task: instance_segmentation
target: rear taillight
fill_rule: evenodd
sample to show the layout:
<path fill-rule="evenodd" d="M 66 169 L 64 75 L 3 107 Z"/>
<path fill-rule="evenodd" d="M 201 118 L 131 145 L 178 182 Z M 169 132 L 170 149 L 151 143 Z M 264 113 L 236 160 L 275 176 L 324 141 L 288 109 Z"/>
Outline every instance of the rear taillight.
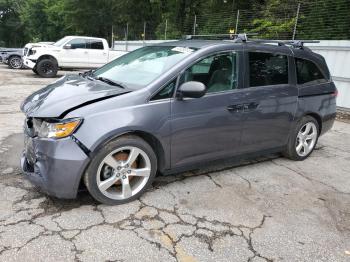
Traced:
<path fill-rule="evenodd" d="M 334 97 L 337 97 L 338 95 L 338 91 L 337 89 L 333 92 L 335 93 L 332 93 L 333 98 Z"/>

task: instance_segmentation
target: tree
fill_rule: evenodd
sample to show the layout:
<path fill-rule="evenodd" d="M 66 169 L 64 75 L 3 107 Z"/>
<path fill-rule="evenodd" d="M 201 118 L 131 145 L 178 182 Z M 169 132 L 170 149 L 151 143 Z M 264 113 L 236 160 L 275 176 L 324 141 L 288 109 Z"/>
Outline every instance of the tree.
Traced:
<path fill-rule="evenodd" d="M 259 34 L 259 38 L 276 39 L 291 39 L 293 34 L 293 30 L 295 23 L 297 8 L 297 0 L 292 1 L 288 0 L 266 0 L 265 6 L 257 17 L 252 19 L 250 27 L 251 28 L 250 32 L 255 32 Z"/>
<path fill-rule="evenodd" d="M 19 12 L 21 1 L 0 0 L 0 46 L 11 46 L 18 47 L 24 44 L 26 40 L 24 36 L 24 28 L 19 17 Z"/>
<path fill-rule="evenodd" d="M 101 37 L 111 40 L 112 28 L 115 39 L 123 40 L 127 36 L 128 40 L 153 39 L 164 39 L 165 25 L 167 20 L 167 38 L 177 39 L 186 34 L 192 34 L 195 28 L 196 34 L 212 34 L 227 33 L 236 27 L 237 10 L 239 9 L 238 32 L 257 32 L 260 38 L 290 39 L 293 34 L 299 0 L 143 0 L 46 0 L 0 0 L 0 45 L 13 46 L 20 46 L 29 41 L 54 41 L 65 35 L 81 35 Z M 310 39 L 350 39 L 350 20 L 348 14 L 350 7 L 350 0 L 312 0 L 301 2 L 297 31 L 297 38 Z M 146 35 L 142 34 L 146 25 Z M 196 26 L 194 21 L 196 16 Z"/>

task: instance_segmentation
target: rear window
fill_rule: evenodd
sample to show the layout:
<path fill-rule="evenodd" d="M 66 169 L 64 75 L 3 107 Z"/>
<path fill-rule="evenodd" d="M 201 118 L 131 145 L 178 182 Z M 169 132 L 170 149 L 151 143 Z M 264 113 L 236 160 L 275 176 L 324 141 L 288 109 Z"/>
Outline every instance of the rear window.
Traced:
<path fill-rule="evenodd" d="M 90 40 L 89 43 L 89 49 L 104 49 L 103 44 L 101 40 Z"/>
<path fill-rule="evenodd" d="M 267 53 L 255 52 L 249 52 L 249 66 L 250 74 L 249 78 L 251 87 L 260 86 L 275 85 L 284 84 L 288 84 L 288 57 L 285 55 Z"/>
<path fill-rule="evenodd" d="M 325 82 L 327 81 L 326 78 L 316 65 L 312 62 L 311 61 L 299 58 L 296 58 L 295 61 L 296 61 L 297 77 L 297 83 L 300 84 L 315 84 Z"/>

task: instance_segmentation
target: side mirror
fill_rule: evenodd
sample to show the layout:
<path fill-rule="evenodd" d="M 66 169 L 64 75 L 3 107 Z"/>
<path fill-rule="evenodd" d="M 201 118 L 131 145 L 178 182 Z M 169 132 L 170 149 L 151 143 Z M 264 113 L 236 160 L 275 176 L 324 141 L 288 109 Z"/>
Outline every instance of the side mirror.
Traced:
<path fill-rule="evenodd" d="M 63 49 L 73 49 L 71 44 L 67 44 L 63 46 Z"/>
<path fill-rule="evenodd" d="M 184 97 L 195 98 L 199 98 L 205 95 L 206 91 L 206 87 L 203 83 L 196 81 L 190 81 L 182 84 L 178 89 L 178 93 L 177 95 L 179 99 L 182 99 Z"/>

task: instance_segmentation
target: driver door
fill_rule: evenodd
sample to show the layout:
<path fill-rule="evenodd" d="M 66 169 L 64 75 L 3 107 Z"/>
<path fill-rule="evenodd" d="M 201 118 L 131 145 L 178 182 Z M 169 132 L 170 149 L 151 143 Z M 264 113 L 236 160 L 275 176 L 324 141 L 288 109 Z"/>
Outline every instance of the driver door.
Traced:
<path fill-rule="evenodd" d="M 77 38 L 68 42 L 65 46 L 70 45 L 69 49 L 62 48 L 61 60 L 60 64 L 64 67 L 73 68 L 88 68 L 89 66 L 89 55 L 87 47 L 87 43 L 86 39 L 81 38 Z"/>
<path fill-rule="evenodd" d="M 178 87 L 183 83 L 189 81 L 199 81 L 206 85 L 207 91 L 203 97 L 199 98 L 193 98 L 173 99 L 171 103 L 172 118 L 171 123 L 172 134 L 171 141 L 171 162 L 172 168 L 184 166 L 205 160 L 213 160 L 238 153 L 241 136 L 242 122 L 242 113 L 235 107 L 239 102 L 243 93 L 241 88 L 242 83 L 240 73 L 238 67 L 241 57 L 240 52 L 221 52 L 205 58 L 185 70 L 180 77 Z"/>

